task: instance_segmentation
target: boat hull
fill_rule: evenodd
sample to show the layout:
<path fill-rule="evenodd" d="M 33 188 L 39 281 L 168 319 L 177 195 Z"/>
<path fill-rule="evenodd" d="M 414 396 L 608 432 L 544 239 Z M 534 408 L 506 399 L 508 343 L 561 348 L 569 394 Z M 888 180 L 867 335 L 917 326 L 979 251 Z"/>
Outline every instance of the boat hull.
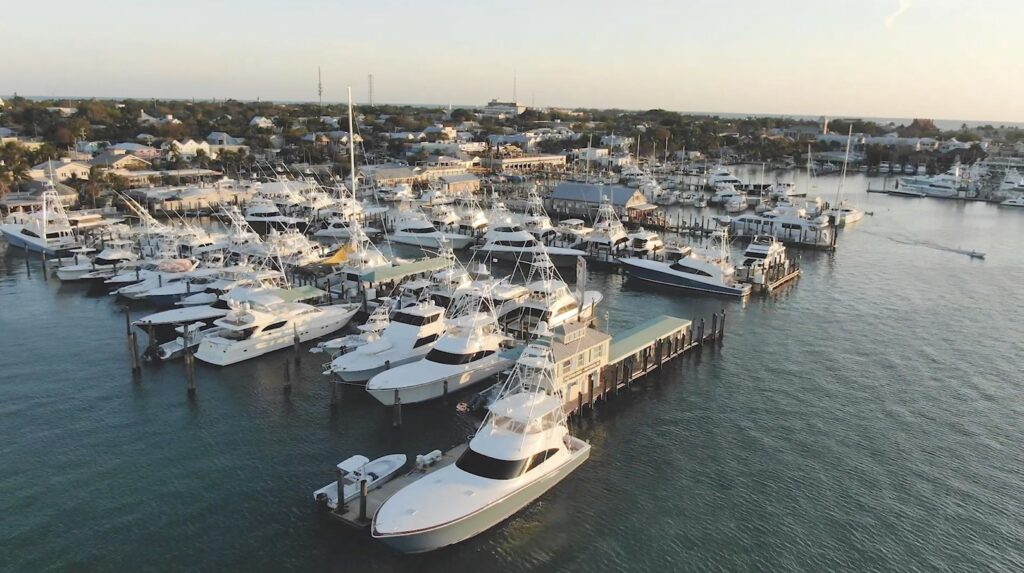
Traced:
<path fill-rule="evenodd" d="M 435 550 L 467 540 L 499 524 L 524 508 L 559 483 L 581 465 L 589 458 L 591 445 L 574 438 L 578 448 L 563 465 L 502 499 L 464 518 L 436 527 L 420 531 L 396 534 L 383 534 L 377 531 L 375 524 L 371 531 L 372 536 L 403 553 L 421 553 Z"/>
<path fill-rule="evenodd" d="M 292 347 L 296 333 L 301 343 L 328 335 L 344 328 L 358 309 L 354 309 L 336 317 L 302 325 L 296 329 L 286 328 L 274 336 L 246 340 L 238 343 L 227 345 L 214 344 L 207 340 L 202 341 L 194 356 L 205 362 L 218 366 L 228 366 L 275 351 Z"/>
<path fill-rule="evenodd" d="M 449 394 L 471 386 L 495 375 L 514 364 L 514 360 L 504 357 L 499 352 L 484 359 L 471 370 L 461 370 L 453 367 L 450 372 L 416 385 L 401 387 L 367 388 L 367 392 L 384 405 L 394 405 L 395 401 L 396 389 L 403 404 L 424 402 L 444 396 L 445 390 L 445 380 L 448 381 L 447 390 Z"/>
<path fill-rule="evenodd" d="M 622 267 L 631 277 L 648 282 L 678 288 L 718 295 L 740 297 L 749 295 L 750 287 L 746 285 L 740 286 L 733 286 L 717 283 L 706 282 L 678 273 L 663 271 L 632 264 L 627 260 L 621 260 Z"/>
<path fill-rule="evenodd" d="M 373 377 L 385 371 L 387 367 L 383 362 L 374 366 L 347 370 L 333 370 L 334 374 L 342 381 L 348 383 L 365 383 Z M 396 358 L 390 360 L 390 366 L 395 367 L 410 363 L 422 359 L 426 352 L 418 352 L 418 353 Z"/>

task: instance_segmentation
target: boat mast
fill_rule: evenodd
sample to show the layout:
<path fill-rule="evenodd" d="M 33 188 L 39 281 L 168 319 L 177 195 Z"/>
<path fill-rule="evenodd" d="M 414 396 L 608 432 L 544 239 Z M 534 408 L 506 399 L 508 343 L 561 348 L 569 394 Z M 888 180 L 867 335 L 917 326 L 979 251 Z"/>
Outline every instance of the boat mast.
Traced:
<path fill-rule="evenodd" d="M 352 197 L 356 200 L 357 178 L 355 168 L 355 151 L 354 140 L 353 117 L 353 113 L 352 92 L 351 87 L 347 87 L 348 101 L 349 146 L 350 162 L 350 174 L 352 182 Z"/>
<path fill-rule="evenodd" d="M 840 179 L 837 188 L 836 207 L 837 213 L 836 220 L 838 225 L 839 220 L 843 183 L 846 175 L 852 137 L 852 121 L 849 128 L 848 138 L 846 145 L 844 160 Z"/>

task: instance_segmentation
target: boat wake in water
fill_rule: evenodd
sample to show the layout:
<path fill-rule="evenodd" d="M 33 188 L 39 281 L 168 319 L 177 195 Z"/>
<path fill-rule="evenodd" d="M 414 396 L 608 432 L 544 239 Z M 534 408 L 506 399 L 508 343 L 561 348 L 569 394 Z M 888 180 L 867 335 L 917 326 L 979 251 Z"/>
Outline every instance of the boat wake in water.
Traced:
<path fill-rule="evenodd" d="M 970 250 L 948 246 L 936 243 L 932 241 L 917 239 L 910 237 L 902 237 L 873 233 L 869 231 L 863 231 L 863 232 L 886 238 L 894 242 L 907 245 L 929 248 L 935 250 L 948 252 L 965 255 L 975 258 L 985 258 L 985 253 L 974 250 Z"/>

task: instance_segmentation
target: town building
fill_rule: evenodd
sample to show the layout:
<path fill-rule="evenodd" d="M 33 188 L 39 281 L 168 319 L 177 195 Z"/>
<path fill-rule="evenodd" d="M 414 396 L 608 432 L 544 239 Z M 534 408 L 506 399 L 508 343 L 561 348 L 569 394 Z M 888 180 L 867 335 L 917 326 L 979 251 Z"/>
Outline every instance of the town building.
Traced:
<path fill-rule="evenodd" d="M 447 175 L 439 177 L 439 181 L 447 192 L 458 195 L 467 194 L 473 194 L 479 192 L 481 185 L 480 179 L 474 175 L 469 173 L 461 173 L 463 174 Z"/>
<path fill-rule="evenodd" d="M 555 186 L 545 200 L 546 207 L 550 213 L 554 213 L 564 216 L 578 216 L 593 217 L 604 200 L 608 200 L 620 215 L 633 215 L 640 212 L 653 210 L 654 206 L 648 203 L 643 193 L 636 189 L 615 185 L 607 185 L 570 182 L 562 182 Z"/>
<path fill-rule="evenodd" d="M 501 102 L 495 99 L 479 109 L 479 114 L 485 117 L 490 117 L 498 119 L 505 119 L 511 117 L 516 117 L 525 111 L 527 107 L 517 102 Z"/>
<path fill-rule="evenodd" d="M 108 150 L 93 158 L 90 164 L 105 169 L 113 169 L 136 170 L 146 169 L 152 166 L 150 162 L 137 156 L 127 153 L 123 150 Z"/>
<path fill-rule="evenodd" d="M 559 170 L 564 169 L 566 164 L 566 155 L 539 155 L 525 154 L 500 157 L 481 158 L 481 166 L 488 168 L 497 173 L 516 172 L 520 173 Z"/>
<path fill-rule="evenodd" d="M 407 165 L 391 164 L 382 164 L 378 165 L 368 165 L 359 168 L 359 175 L 367 184 L 384 187 L 393 186 L 401 183 L 412 184 L 416 182 L 419 177 L 418 173 Z"/>

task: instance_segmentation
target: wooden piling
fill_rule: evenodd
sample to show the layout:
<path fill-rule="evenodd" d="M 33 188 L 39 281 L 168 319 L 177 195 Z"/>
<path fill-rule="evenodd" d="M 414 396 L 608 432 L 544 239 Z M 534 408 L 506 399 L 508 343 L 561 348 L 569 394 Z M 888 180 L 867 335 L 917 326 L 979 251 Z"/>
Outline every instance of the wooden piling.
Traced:
<path fill-rule="evenodd" d="M 300 338 L 297 332 L 297 327 L 293 327 L 293 338 L 294 360 L 296 364 L 300 364 L 301 357 Z"/>
<path fill-rule="evenodd" d="M 140 361 L 138 356 L 137 341 L 136 335 L 134 331 L 130 331 L 128 338 L 129 350 L 131 357 L 131 369 L 133 375 L 138 376 L 141 371 Z"/>
<path fill-rule="evenodd" d="M 187 340 L 186 341 L 185 348 L 183 357 L 185 369 L 187 388 L 187 395 L 189 399 L 194 399 L 196 395 L 195 374 L 194 367 L 195 359 Z"/>
<path fill-rule="evenodd" d="M 397 388 L 394 391 L 393 419 L 393 427 L 400 427 L 402 424 L 401 399 L 400 394 Z"/>
<path fill-rule="evenodd" d="M 366 479 L 361 479 L 360 482 L 359 519 L 364 523 L 367 519 L 367 508 L 368 484 Z M 341 480 L 338 483 L 338 489 L 339 507 L 342 496 L 342 491 Z"/>
<path fill-rule="evenodd" d="M 717 339 L 718 323 L 718 314 L 713 312 L 712 316 L 711 333 L 710 335 L 712 339 Z"/>
<path fill-rule="evenodd" d="M 443 404 L 447 404 L 448 395 L 449 389 L 449 382 L 446 377 L 443 381 L 443 393 L 442 398 Z"/>

